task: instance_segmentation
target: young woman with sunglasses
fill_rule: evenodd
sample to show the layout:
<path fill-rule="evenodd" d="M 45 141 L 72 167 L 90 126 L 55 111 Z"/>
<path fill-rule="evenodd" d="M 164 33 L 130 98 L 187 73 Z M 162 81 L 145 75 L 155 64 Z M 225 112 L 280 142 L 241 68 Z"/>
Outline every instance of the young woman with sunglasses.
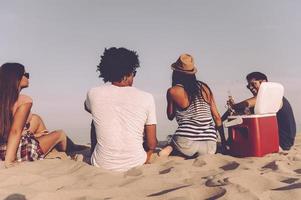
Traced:
<path fill-rule="evenodd" d="M 48 133 L 42 119 L 37 115 L 31 114 L 31 108 L 33 103 L 30 97 L 20 93 L 21 89 L 28 87 L 29 83 L 29 73 L 26 73 L 23 65 L 18 63 L 5 63 L 0 68 L 0 159 L 5 161 L 5 166 L 8 167 L 12 166 L 15 161 L 30 161 L 42 159 L 49 151 L 55 147 L 60 151 L 67 151 L 67 138 L 65 133 L 61 130 Z"/>

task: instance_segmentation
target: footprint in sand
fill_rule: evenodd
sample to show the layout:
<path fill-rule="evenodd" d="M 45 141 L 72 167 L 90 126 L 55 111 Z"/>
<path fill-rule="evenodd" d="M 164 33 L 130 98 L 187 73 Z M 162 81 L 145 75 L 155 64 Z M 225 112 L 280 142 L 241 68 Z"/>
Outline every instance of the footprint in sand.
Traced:
<path fill-rule="evenodd" d="M 192 165 L 196 167 L 201 167 L 207 164 L 204 160 L 199 159 L 195 159 Z"/>
<path fill-rule="evenodd" d="M 219 167 L 225 171 L 234 170 L 240 166 L 240 164 L 234 161 L 231 162 L 221 167 Z"/>
<path fill-rule="evenodd" d="M 4 200 L 27 200 L 25 196 L 22 194 L 16 194 L 18 193 L 7 196 Z"/>
<path fill-rule="evenodd" d="M 298 178 L 289 178 L 282 180 L 279 182 L 288 183 L 286 184 L 291 184 L 299 180 Z"/>
<path fill-rule="evenodd" d="M 229 178 L 218 179 L 220 178 L 211 178 L 213 179 L 208 179 L 205 183 L 206 186 L 209 187 L 213 187 L 222 186 L 229 185 L 230 183 L 228 179 Z"/>
<path fill-rule="evenodd" d="M 262 167 L 262 169 L 272 169 L 274 171 L 278 170 L 278 168 L 279 168 L 277 163 L 275 162 L 277 161 L 273 161 L 269 163 Z"/>
<path fill-rule="evenodd" d="M 131 168 L 133 169 L 130 169 L 124 173 L 124 175 L 125 177 L 130 176 L 139 176 L 143 174 L 142 170 L 135 168 Z"/>
<path fill-rule="evenodd" d="M 200 195 L 200 199 L 213 200 L 219 199 L 220 198 L 224 196 L 227 192 L 228 191 L 224 188 L 220 187 L 215 187 L 217 188 L 208 188 L 203 191 L 202 189 L 202 193 Z"/>
<path fill-rule="evenodd" d="M 166 174 L 170 172 L 174 167 L 170 167 L 159 171 L 159 174 Z"/>
<path fill-rule="evenodd" d="M 297 169 L 293 171 L 297 173 L 297 174 L 301 174 L 301 169 Z"/>
<path fill-rule="evenodd" d="M 154 197 L 163 195 L 174 191 L 179 190 L 183 188 L 189 187 L 192 185 L 182 185 L 184 186 L 175 187 L 167 189 L 154 193 L 147 195 L 147 197 Z"/>
<path fill-rule="evenodd" d="M 279 191 L 283 191 L 296 189 L 300 189 L 301 187 L 301 183 L 297 183 L 293 184 L 286 186 L 278 188 L 273 189 L 271 190 Z"/>
<path fill-rule="evenodd" d="M 166 162 L 160 165 L 163 167 L 172 167 L 177 164 L 176 163 L 176 162 L 172 160 L 167 162 Z"/>

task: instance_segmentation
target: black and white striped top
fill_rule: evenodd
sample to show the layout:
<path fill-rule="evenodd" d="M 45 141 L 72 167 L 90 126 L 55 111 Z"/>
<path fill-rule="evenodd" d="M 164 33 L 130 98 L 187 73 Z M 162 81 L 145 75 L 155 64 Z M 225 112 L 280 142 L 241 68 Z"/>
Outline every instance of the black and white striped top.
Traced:
<path fill-rule="evenodd" d="M 211 113 L 210 105 L 200 96 L 195 98 L 187 109 L 183 110 L 177 110 L 175 114 L 178 125 L 179 125 L 175 133 L 176 136 L 181 136 L 191 140 L 198 141 L 206 141 L 210 140 L 213 141 L 217 141 L 217 136 L 216 131 Z"/>

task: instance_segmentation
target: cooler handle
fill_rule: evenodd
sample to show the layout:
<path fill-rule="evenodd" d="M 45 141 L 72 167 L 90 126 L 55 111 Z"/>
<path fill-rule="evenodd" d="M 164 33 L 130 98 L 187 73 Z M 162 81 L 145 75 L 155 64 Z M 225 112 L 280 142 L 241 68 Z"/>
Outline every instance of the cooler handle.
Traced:
<path fill-rule="evenodd" d="M 230 121 L 225 121 L 223 124 L 225 128 L 227 128 L 235 126 L 243 123 L 243 119 L 240 117 L 238 117 Z"/>

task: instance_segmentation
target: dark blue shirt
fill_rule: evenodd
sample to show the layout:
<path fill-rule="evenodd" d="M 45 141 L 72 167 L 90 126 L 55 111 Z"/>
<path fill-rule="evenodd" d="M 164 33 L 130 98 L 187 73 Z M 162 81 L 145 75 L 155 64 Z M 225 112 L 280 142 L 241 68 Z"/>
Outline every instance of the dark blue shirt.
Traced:
<path fill-rule="evenodd" d="M 296 134 L 296 124 L 292 108 L 290 104 L 286 98 L 284 96 L 283 98 L 283 105 L 281 109 L 277 112 L 277 117 L 279 132 L 279 143 L 280 147 L 284 150 L 289 150 L 294 144 L 294 142 Z"/>

